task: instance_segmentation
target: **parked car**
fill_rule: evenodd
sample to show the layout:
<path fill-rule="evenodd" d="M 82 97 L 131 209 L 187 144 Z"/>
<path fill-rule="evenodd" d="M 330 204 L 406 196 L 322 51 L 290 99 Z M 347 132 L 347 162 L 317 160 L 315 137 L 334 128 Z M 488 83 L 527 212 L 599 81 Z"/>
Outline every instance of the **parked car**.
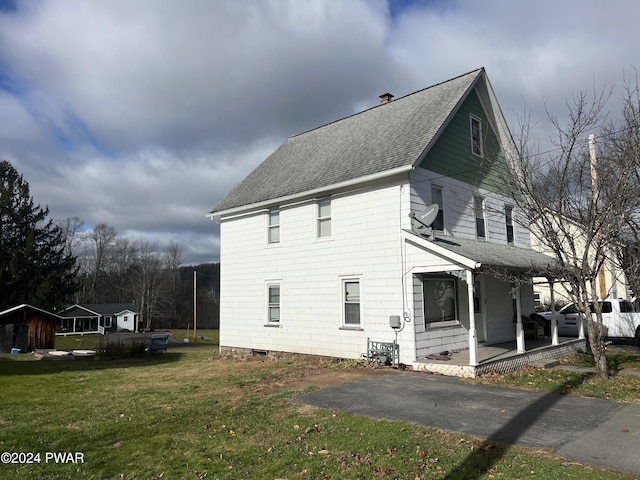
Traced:
<path fill-rule="evenodd" d="M 635 311 L 632 303 L 623 299 L 611 299 L 602 302 L 603 323 L 605 327 L 605 336 L 613 338 L 634 338 L 640 340 L 640 313 Z M 556 312 L 556 317 L 558 324 L 558 336 L 577 336 L 582 319 L 582 315 L 574 303 L 570 303 Z M 551 311 L 547 312 L 540 312 L 541 316 L 548 320 L 551 320 Z M 593 302 L 590 307 L 593 312 Z M 585 325 L 585 335 L 587 333 Z"/>

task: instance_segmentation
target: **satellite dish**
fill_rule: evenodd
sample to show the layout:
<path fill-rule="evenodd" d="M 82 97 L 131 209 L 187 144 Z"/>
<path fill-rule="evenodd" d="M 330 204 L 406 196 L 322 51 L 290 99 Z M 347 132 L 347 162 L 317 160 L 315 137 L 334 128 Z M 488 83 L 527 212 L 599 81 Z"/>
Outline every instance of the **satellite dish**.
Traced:
<path fill-rule="evenodd" d="M 421 212 L 414 216 L 417 221 L 426 227 L 430 226 L 436 218 L 439 212 L 439 204 L 433 204 L 428 206 Z"/>

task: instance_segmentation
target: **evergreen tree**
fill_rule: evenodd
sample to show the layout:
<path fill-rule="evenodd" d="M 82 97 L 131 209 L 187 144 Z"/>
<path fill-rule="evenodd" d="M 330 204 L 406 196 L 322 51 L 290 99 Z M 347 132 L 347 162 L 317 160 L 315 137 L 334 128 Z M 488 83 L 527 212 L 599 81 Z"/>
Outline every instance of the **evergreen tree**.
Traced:
<path fill-rule="evenodd" d="M 6 161 L 0 161 L 0 311 L 24 303 L 47 309 L 54 309 L 68 302 L 76 289 L 76 258 L 65 251 L 65 240 L 62 230 L 48 218 L 48 207 L 43 208 L 35 204 L 29 190 L 29 185 L 12 165 Z"/>

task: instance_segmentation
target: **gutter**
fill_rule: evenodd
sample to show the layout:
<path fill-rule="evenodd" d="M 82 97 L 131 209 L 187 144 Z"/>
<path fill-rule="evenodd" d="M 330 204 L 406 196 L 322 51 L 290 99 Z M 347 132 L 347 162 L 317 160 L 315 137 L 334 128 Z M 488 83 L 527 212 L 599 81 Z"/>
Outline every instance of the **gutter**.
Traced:
<path fill-rule="evenodd" d="M 296 199 L 301 199 L 307 197 L 312 197 L 329 191 L 342 189 L 377 180 L 412 171 L 414 168 L 413 164 L 379 172 L 354 179 L 341 182 L 298 193 L 266 200 L 259 202 L 218 211 L 211 210 L 206 216 L 215 221 L 214 217 L 219 216 L 234 215 L 251 210 L 262 209 L 275 204 L 289 203 Z"/>

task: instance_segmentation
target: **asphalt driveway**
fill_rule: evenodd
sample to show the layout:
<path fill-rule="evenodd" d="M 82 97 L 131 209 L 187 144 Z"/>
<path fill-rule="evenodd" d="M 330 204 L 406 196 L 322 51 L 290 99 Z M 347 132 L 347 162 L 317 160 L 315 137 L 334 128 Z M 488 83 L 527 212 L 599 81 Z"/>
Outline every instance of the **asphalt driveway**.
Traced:
<path fill-rule="evenodd" d="M 454 432 L 469 434 L 489 441 L 536 448 L 547 448 L 568 460 L 616 471 L 640 475 L 640 405 L 619 403 L 573 396 L 534 392 L 483 385 L 470 385 L 456 378 L 410 372 L 374 377 L 322 389 L 296 397 L 295 401 L 337 411 L 345 411 L 370 417 L 410 422 Z"/>

